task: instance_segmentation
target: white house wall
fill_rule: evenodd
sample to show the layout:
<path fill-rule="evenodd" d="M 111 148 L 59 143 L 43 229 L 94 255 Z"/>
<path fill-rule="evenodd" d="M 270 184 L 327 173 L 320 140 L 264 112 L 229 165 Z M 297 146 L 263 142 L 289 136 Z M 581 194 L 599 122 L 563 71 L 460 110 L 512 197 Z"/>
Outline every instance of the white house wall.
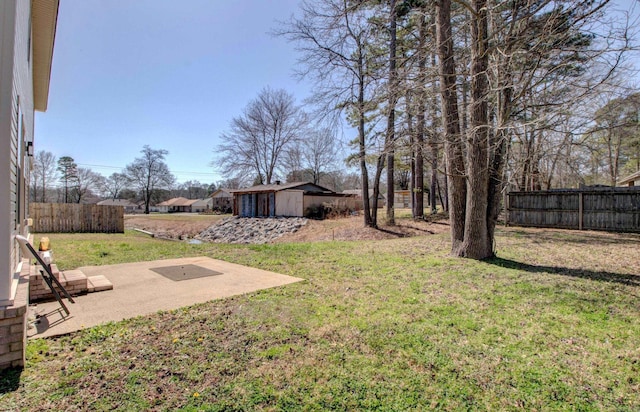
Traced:
<path fill-rule="evenodd" d="M 298 191 L 294 190 L 285 190 L 277 192 L 275 198 L 276 208 L 275 212 L 276 216 L 298 217 L 302 217 L 304 212 L 303 205 L 304 192 L 302 190 Z"/>
<path fill-rule="evenodd" d="M 19 259 L 18 248 L 14 240 L 15 234 L 27 232 L 23 221 L 26 217 L 27 197 L 25 182 L 28 178 L 30 163 L 25 154 L 27 141 L 32 142 L 34 114 L 30 46 L 30 10 L 31 2 L 27 0 L 0 0 L 0 189 L 0 193 L 8 195 L 8 200 L 0 203 L 0 302 L 10 302 L 15 292 Z"/>

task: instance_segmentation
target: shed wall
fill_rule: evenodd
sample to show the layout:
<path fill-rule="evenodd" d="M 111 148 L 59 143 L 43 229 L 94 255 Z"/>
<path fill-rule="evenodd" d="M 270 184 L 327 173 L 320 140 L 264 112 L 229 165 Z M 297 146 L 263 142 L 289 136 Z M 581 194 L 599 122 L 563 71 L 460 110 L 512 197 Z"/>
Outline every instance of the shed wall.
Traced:
<path fill-rule="evenodd" d="M 275 216 L 302 217 L 304 212 L 304 192 L 301 190 L 286 190 L 284 191 L 276 192 L 275 197 Z"/>

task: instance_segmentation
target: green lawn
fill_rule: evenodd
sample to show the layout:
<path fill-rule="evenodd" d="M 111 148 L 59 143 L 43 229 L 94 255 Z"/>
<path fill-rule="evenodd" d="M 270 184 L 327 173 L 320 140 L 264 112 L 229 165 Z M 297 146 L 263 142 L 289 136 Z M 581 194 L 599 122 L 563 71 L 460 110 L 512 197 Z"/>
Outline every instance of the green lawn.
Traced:
<path fill-rule="evenodd" d="M 498 260 L 479 262 L 449 257 L 447 235 L 369 242 L 332 242 L 249 246 L 208 244 L 196 245 L 158 240 L 134 233 L 107 235 L 50 235 L 60 268 L 141 260 L 202 255 L 301 277 L 305 282 L 88 329 L 69 336 L 29 341 L 27 368 L 0 374 L 0 410 L 369 410 L 640 410 L 640 236 L 585 233 L 507 228 L 497 234 Z"/>

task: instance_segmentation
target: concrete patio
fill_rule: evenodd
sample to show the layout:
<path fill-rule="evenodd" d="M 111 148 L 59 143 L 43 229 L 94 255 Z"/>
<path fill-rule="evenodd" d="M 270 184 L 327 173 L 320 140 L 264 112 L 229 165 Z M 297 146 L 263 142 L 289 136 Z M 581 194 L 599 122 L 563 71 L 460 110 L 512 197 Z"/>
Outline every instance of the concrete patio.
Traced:
<path fill-rule="evenodd" d="M 90 266 L 78 268 L 88 276 L 105 276 L 113 285 L 113 290 L 73 297 L 76 303 L 65 302 L 70 311 L 70 315 L 65 315 L 56 301 L 39 303 L 30 306 L 28 337 L 33 338 L 55 336 L 65 334 L 110 321 L 117 321 L 163 310 L 169 310 L 217 299 L 285 285 L 303 280 L 299 278 L 235 264 L 205 257 L 173 259 L 102 266 Z M 178 272 L 182 267 L 185 272 L 196 267 L 198 271 L 197 276 L 184 276 L 184 280 L 172 280 L 151 269 L 165 268 L 170 266 L 177 267 Z"/>

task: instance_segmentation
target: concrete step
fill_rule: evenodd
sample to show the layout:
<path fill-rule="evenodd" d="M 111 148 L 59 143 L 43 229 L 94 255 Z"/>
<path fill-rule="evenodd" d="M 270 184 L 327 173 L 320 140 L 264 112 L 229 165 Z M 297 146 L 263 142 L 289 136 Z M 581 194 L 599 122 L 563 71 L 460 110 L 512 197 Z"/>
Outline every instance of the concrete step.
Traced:
<path fill-rule="evenodd" d="M 88 284 L 87 283 L 88 289 L 88 293 L 104 291 L 113 289 L 113 285 L 105 276 L 101 275 L 93 276 L 87 278 Z"/>

